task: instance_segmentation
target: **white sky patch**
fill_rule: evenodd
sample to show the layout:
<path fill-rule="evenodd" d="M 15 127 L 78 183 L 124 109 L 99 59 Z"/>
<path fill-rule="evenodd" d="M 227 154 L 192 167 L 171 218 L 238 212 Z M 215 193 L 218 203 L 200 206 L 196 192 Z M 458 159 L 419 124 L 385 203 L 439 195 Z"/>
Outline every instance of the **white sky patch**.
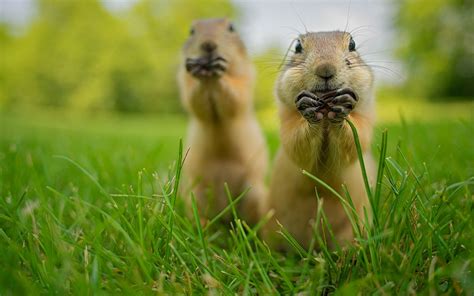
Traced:
<path fill-rule="evenodd" d="M 101 1 L 109 10 L 113 11 L 117 11 L 119 12 L 127 9 L 134 5 L 137 0 L 101 0 Z M 77 1 L 79 0 L 75 0 Z"/>
<path fill-rule="evenodd" d="M 11 24 L 15 26 L 20 26 L 28 22 L 32 17 L 35 9 L 34 4 L 32 0 L 0 0 L 0 21 L 5 22 Z"/>

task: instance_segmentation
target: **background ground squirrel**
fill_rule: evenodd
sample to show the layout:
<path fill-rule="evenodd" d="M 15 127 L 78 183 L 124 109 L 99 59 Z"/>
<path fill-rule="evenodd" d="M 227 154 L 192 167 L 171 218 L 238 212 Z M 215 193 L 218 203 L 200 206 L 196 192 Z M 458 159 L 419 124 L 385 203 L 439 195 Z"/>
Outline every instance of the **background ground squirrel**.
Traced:
<path fill-rule="evenodd" d="M 267 163 L 267 150 L 264 138 L 254 114 L 252 97 L 255 74 L 254 68 L 243 43 L 233 26 L 227 19 L 207 19 L 193 22 L 190 35 L 183 48 L 183 62 L 178 75 L 179 83 L 183 105 L 190 116 L 187 143 L 189 150 L 184 166 L 183 193 L 190 207 L 190 191 L 195 193 L 202 220 L 216 215 L 228 205 L 228 198 L 225 192 L 224 183 L 228 183 L 231 194 L 235 198 L 245 190 L 251 188 L 238 206 L 243 218 L 253 224 L 258 218 L 258 200 L 263 198 L 265 193 L 264 180 Z"/>
<path fill-rule="evenodd" d="M 373 180 L 375 165 L 370 153 L 370 145 L 374 120 L 373 76 L 371 70 L 360 57 L 355 48 L 355 42 L 349 33 L 336 31 L 334 32 L 310 32 L 303 34 L 295 41 L 294 52 L 288 58 L 276 84 L 276 94 L 279 107 L 281 146 L 277 154 L 269 193 L 263 205 L 265 212 L 274 210 L 274 217 L 266 226 L 264 233 L 267 240 L 281 246 L 281 236 L 276 234 L 278 220 L 301 244 L 308 247 L 314 233 L 312 227 L 317 209 L 316 190 L 323 202 L 323 207 L 338 242 L 351 240 L 353 235 L 350 223 L 339 200 L 332 194 L 302 173 L 302 168 L 324 181 L 344 196 L 342 184 L 346 185 L 359 215 L 363 213 L 363 209 L 368 203 L 352 133 L 349 124 L 343 119 L 348 118 L 357 127 L 369 176 Z M 318 229 L 320 236 L 328 230 Z"/>

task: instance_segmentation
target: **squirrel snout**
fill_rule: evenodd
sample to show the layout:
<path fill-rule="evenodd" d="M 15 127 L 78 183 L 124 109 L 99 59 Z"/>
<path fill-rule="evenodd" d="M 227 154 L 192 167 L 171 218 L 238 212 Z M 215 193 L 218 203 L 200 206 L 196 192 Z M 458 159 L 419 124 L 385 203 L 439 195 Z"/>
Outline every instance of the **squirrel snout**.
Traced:
<path fill-rule="evenodd" d="M 325 80 L 328 80 L 334 77 L 337 71 L 336 67 L 333 65 L 329 63 L 325 63 L 318 65 L 315 72 L 317 74 L 316 75 Z"/>
<path fill-rule="evenodd" d="M 217 44 L 213 41 L 207 40 L 209 41 L 204 41 L 200 46 L 203 51 L 207 53 L 211 53 L 216 50 L 217 46 Z"/>

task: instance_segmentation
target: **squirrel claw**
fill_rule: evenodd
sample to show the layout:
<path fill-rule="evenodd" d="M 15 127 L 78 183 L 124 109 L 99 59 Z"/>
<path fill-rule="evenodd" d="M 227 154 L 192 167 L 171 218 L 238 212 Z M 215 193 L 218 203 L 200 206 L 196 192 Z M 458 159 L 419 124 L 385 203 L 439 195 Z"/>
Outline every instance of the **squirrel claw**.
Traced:
<path fill-rule="evenodd" d="M 307 97 L 314 100 L 319 101 L 321 100 L 313 93 L 309 91 L 305 90 L 302 90 L 297 96 L 295 100 L 295 103 L 297 103 L 303 98 Z"/>
<path fill-rule="evenodd" d="M 212 59 L 207 57 L 199 58 L 194 59 L 188 58 L 186 59 L 185 64 L 186 69 L 189 73 L 197 78 L 201 78 L 220 77 L 226 72 L 227 68 L 227 61 L 221 57 L 217 57 Z"/>
<path fill-rule="evenodd" d="M 324 117 L 324 113 L 322 109 L 324 107 L 324 103 L 322 100 L 312 93 L 307 91 L 302 91 L 297 97 L 295 101 L 297 109 L 300 113 L 307 121 L 311 123 L 315 123 L 319 121 Z"/>
<path fill-rule="evenodd" d="M 340 122 L 349 115 L 349 114 L 354 108 L 357 102 L 355 94 L 351 91 L 335 97 L 328 105 L 329 109 L 328 118 L 332 121 L 336 122 Z"/>

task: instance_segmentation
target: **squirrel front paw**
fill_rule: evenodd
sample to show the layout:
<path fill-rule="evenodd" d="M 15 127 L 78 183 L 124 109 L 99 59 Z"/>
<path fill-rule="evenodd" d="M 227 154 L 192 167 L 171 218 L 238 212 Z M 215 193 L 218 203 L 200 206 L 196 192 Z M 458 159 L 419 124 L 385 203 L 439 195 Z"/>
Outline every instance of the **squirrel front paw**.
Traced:
<path fill-rule="evenodd" d="M 197 78 L 213 78 L 211 77 L 217 78 L 223 75 L 227 69 L 227 61 L 223 58 L 218 56 L 213 58 L 206 57 L 198 58 L 194 59 L 188 58 L 185 63 L 186 69 L 190 74 Z"/>
<path fill-rule="evenodd" d="M 358 100 L 357 95 L 349 88 L 343 88 L 345 89 L 338 90 L 336 95 L 332 100 L 328 102 L 328 108 L 329 110 L 328 115 L 328 119 L 334 122 L 342 122 L 349 114 L 354 108 Z"/>
<path fill-rule="evenodd" d="M 323 119 L 324 115 L 324 107 L 325 103 L 319 98 L 314 94 L 308 91 L 302 90 L 298 95 L 295 101 L 297 109 L 304 118 L 310 123 L 316 123 Z"/>

